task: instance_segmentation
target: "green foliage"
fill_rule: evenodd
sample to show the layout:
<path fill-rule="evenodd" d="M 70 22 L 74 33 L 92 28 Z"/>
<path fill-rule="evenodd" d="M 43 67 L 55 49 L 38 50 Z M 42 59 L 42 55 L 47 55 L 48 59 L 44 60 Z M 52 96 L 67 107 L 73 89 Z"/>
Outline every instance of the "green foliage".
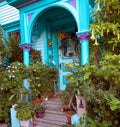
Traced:
<path fill-rule="evenodd" d="M 22 121 L 27 120 L 31 118 L 35 115 L 35 109 L 34 105 L 30 104 L 32 103 L 25 102 L 21 102 L 23 103 L 17 103 L 19 104 L 15 107 L 16 111 L 16 117 L 20 120 Z"/>
<path fill-rule="evenodd" d="M 45 106 L 43 105 L 35 105 L 35 110 L 41 111 L 45 111 Z"/>
<path fill-rule="evenodd" d="M 9 117 L 10 111 L 11 106 L 19 102 L 20 101 L 24 100 L 27 95 L 28 95 L 28 90 L 21 84 L 23 84 L 23 80 L 25 77 L 25 72 L 26 68 L 25 67 L 22 63 L 18 62 L 13 62 L 12 64 L 5 69 L 0 72 L 0 82 L 1 80 L 0 87 L 0 112 L 2 112 L 2 116 L 0 115 L 1 116 L 0 119 L 5 119 L 3 120 L 8 121 Z"/>
<path fill-rule="evenodd" d="M 74 91 L 74 87 L 71 87 L 69 84 L 65 87 L 67 88 L 63 91 L 62 92 L 60 95 L 60 99 L 61 99 L 63 105 L 68 105 L 71 97 Z"/>
<path fill-rule="evenodd" d="M 120 13 L 120 4 L 119 0 L 96 0 L 96 4 L 98 7 L 95 13 L 94 14 L 94 21 L 91 25 L 92 34 L 92 38 L 91 38 L 92 40 L 94 36 L 96 40 L 100 43 L 101 40 L 103 40 L 103 42 L 105 49 L 106 50 L 111 52 L 113 49 L 113 52 L 120 53 L 119 50 L 118 46 L 120 46 L 120 23 L 119 25 L 120 21 L 119 15 Z"/>
<path fill-rule="evenodd" d="M 75 85 L 75 88 L 79 90 L 86 98 L 87 102 L 87 118 L 86 116 L 87 123 L 86 127 L 118 127 L 120 123 L 119 124 L 120 114 L 120 84 L 119 86 L 120 80 L 120 48 L 120 20 L 119 16 L 120 10 L 120 4 L 119 0 L 96 0 L 96 3 L 97 7 L 98 7 L 93 15 L 94 22 L 91 25 L 91 30 L 92 34 L 90 42 L 90 63 L 88 66 L 87 64 L 81 67 L 79 67 L 73 66 L 75 67 L 74 71 L 69 71 L 72 73 L 68 75 L 69 80 L 69 84 L 71 84 Z"/>
<path fill-rule="evenodd" d="M 14 33 L 13 35 L 12 33 L 9 37 L 8 47 L 9 51 L 10 59 L 10 63 L 17 61 L 23 62 L 23 56 L 22 58 L 23 55 L 22 50 L 19 46 L 19 42 L 20 38 L 19 37 L 15 37 Z"/>
<path fill-rule="evenodd" d="M 4 40 L 4 35 L 2 27 L 0 25 L 0 55 L 4 57 L 5 56 L 6 56 L 8 52 L 7 53 L 5 38 Z"/>
<path fill-rule="evenodd" d="M 30 50 L 30 55 L 31 61 L 36 62 L 42 62 L 41 53 L 40 51 L 33 49 Z"/>
<path fill-rule="evenodd" d="M 56 79 L 58 72 L 55 68 L 50 68 L 50 67 L 39 62 L 34 62 L 30 64 L 28 68 L 29 79 L 30 85 L 32 91 L 32 95 L 34 99 L 40 98 L 45 95 L 45 92 L 49 90 L 53 90 L 54 89 L 54 85 L 53 80 Z"/>
<path fill-rule="evenodd" d="M 74 77 L 75 80 L 71 82 L 71 80 L 69 80 L 70 82 L 76 84 L 75 87 L 80 90 L 80 92 L 84 93 L 84 96 L 86 96 L 87 104 L 87 110 L 88 122 L 87 127 L 92 127 L 96 126 L 101 127 L 110 127 L 114 125 L 116 127 L 117 127 L 119 120 L 119 116 L 120 110 L 119 112 L 120 100 L 120 84 L 119 86 L 120 80 L 120 68 L 119 63 L 120 59 L 120 55 L 114 55 L 106 54 L 104 58 L 105 59 L 101 59 L 100 64 L 100 68 L 93 64 L 86 65 L 80 68 L 76 68 L 76 70 L 72 73 L 69 75 L 70 79 Z M 78 78 L 77 80 L 75 79 Z"/>

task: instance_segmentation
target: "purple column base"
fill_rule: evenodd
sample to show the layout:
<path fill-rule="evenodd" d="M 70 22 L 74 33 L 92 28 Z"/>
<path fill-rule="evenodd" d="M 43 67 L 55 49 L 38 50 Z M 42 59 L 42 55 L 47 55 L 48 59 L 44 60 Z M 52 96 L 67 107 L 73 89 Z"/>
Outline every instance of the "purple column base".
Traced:
<path fill-rule="evenodd" d="M 77 33 L 77 38 L 80 40 L 89 40 L 91 35 L 90 34 L 89 32 L 84 32 L 86 33 Z"/>
<path fill-rule="evenodd" d="M 32 47 L 32 45 L 30 44 L 23 44 L 19 46 L 21 49 L 26 50 L 30 50 Z"/>

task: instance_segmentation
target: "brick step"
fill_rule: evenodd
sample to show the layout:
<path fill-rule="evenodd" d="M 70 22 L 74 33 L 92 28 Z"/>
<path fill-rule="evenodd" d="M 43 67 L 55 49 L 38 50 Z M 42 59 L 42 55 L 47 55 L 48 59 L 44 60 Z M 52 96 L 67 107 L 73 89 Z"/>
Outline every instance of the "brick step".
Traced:
<path fill-rule="evenodd" d="M 67 124 L 67 121 L 56 121 L 56 119 L 53 120 L 49 119 L 44 119 L 45 117 L 42 119 L 36 118 L 33 120 L 35 125 L 36 124 L 38 125 L 35 127 L 59 127 L 63 125 Z M 42 126 L 43 125 L 45 126 Z"/>

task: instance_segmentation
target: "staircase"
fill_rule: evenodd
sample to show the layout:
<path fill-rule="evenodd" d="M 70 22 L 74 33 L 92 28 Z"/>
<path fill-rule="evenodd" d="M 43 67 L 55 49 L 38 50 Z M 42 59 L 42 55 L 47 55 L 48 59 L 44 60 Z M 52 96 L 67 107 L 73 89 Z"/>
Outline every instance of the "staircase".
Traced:
<path fill-rule="evenodd" d="M 65 115 L 65 112 L 62 112 L 62 108 L 60 99 L 58 98 L 51 98 L 49 99 L 48 99 L 47 103 L 47 107 L 45 113 L 45 115 L 42 119 L 38 118 L 34 118 L 33 123 L 34 121 L 34 127 L 61 127 L 62 125 L 66 125 L 67 123 L 67 119 Z"/>

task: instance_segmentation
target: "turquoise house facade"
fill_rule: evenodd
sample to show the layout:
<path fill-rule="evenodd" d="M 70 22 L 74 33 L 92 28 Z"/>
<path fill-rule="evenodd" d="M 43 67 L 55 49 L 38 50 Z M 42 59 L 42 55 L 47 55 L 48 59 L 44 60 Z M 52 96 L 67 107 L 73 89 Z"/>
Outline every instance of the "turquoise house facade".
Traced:
<path fill-rule="evenodd" d="M 14 32 L 20 32 L 20 41 L 19 45 L 23 50 L 23 60 L 25 65 L 28 67 L 31 61 L 30 56 L 30 50 L 33 49 L 37 50 L 41 52 L 42 62 L 49 65 L 49 66 L 57 68 L 59 71 L 59 75 L 57 81 L 57 86 L 58 90 L 63 90 L 66 88 L 67 82 L 65 75 L 69 73 L 65 64 L 69 62 L 77 62 L 82 65 L 89 63 L 89 49 L 90 27 L 90 23 L 92 20 L 92 15 L 91 13 L 94 9 L 94 0 L 0 0 L 0 24 L 4 30 L 6 39 L 9 39 L 9 33 Z M 12 107 L 11 112 L 12 127 L 19 127 L 19 121 L 15 117 L 15 112 Z M 26 85 L 29 83 L 25 80 Z"/>
<path fill-rule="evenodd" d="M 67 83 L 67 79 L 65 77 L 66 74 L 70 72 L 67 71 L 67 66 L 65 66 L 65 63 L 70 62 L 78 62 L 82 65 L 83 65 L 89 62 L 89 48 L 90 28 L 91 16 L 91 12 L 94 8 L 94 2 L 91 0 L 50 0 L 52 1 L 46 0 L 20 0 L 22 1 L 16 0 L 5 0 L 7 1 L 2 0 L 0 3 L 1 3 L 1 24 L 5 32 L 6 37 L 8 40 L 8 34 L 11 32 L 19 31 L 21 40 L 20 41 L 20 46 L 23 50 L 23 59 L 25 65 L 28 66 L 30 62 L 30 49 L 35 49 L 40 51 L 41 52 L 42 62 L 58 69 L 59 71 L 58 84 L 57 82 L 58 88 L 58 89 L 63 90 L 65 89 Z"/>

